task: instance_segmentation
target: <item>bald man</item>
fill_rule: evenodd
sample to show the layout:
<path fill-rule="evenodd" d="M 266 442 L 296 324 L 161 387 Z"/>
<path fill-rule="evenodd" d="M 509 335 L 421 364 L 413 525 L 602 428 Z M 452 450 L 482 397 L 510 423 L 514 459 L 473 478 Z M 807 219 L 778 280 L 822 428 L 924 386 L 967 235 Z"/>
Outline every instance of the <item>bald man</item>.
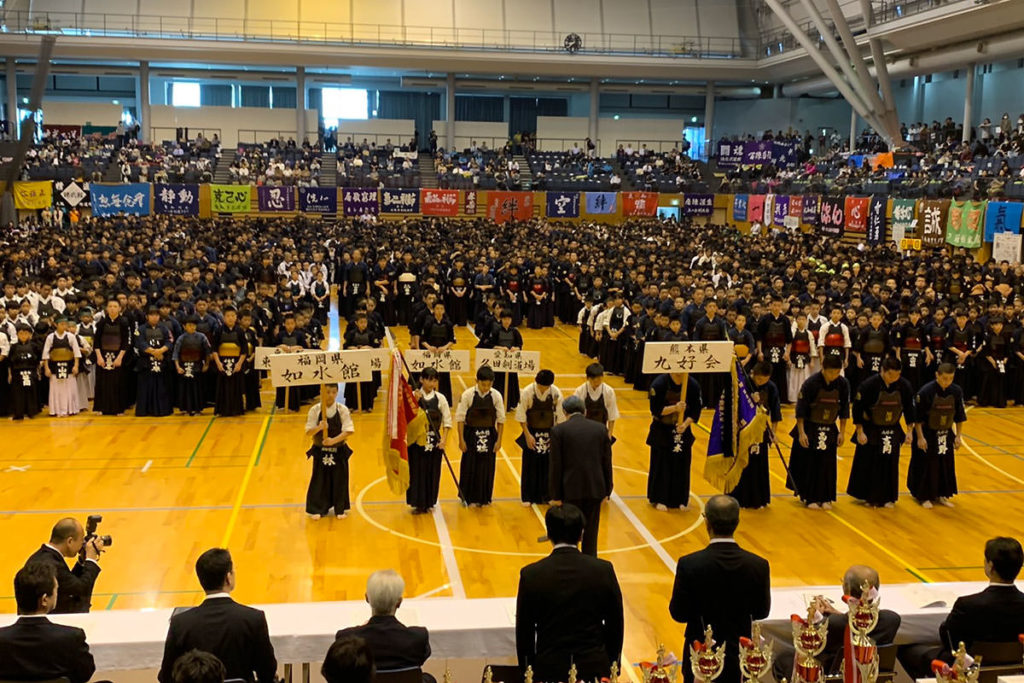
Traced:
<path fill-rule="evenodd" d="M 828 617 L 828 631 L 825 649 L 818 657 L 827 673 L 839 671 L 842 664 L 845 633 L 848 622 L 847 611 L 818 595 L 816 599 L 820 611 Z M 880 580 L 877 570 L 865 565 L 852 565 L 844 574 L 842 583 L 843 595 L 859 598 L 865 581 L 876 590 L 880 588 Z M 879 613 L 878 623 L 869 635 L 878 646 L 888 645 L 893 643 L 901 622 L 901 616 L 890 610 L 882 609 Z M 791 640 L 783 641 L 776 640 L 775 645 L 776 656 L 773 664 L 776 680 L 791 679 L 793 675 L 794 651 Z"/>
<path fill-rule="evenodd" d="M 53 527 L 49 542 L 45 543 L 27 560 L 26 564 L 37 561 L 52 564 L 56 570 L 59 589 L 56 604 L 51 614 L 84 613 L 89 611 L 95 582 L 100 572 L 99 559 L 105 545 L 100 538 L 95 538 L 86 543 L 84 528 L 75 518 L 66 518 L 61 520 Z M 65 558 L 79 557 L 73 568 L 69 570 Z M 85 545 L 85 561 L 78 555 Z"/>

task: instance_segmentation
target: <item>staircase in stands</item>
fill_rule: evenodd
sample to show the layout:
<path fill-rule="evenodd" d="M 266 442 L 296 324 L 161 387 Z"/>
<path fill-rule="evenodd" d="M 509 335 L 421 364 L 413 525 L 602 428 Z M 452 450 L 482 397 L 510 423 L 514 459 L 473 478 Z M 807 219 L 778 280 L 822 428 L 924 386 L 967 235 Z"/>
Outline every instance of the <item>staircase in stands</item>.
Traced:
<path fill-rule="evenodd" d="M 233 147 L 221 146 L 221 155 L 217 163 L 213 178 L 213 183 L 218 184 L 228 184 L 231 182 L 230 169 L 235 160 L 236 151 Z"/>
<path fill-rule="evenodd" d="M 437 174 L 434 168 L 433 158 L 428 153 L 420 152 L 418 156 L 418 162 L 421 181 L 421 187 L 429 189 L 435 189 L 438 187 Z"/>
<path fill-rule="evenodd" d="M 325 152 L 321 154 L 321 162 L 320 175 L 318 183 L 320 187 L 337 187 L 337 171 L 338 165 L 337 160 L 337 156 L 335 152 Z"/>
<path fill-rule="evenodd" d="M 636 189 L 631 177 L 627 174 L 622 166 L 616 158 L 612 157 L 609 161 L 609 163 L 616 175 L 618 175 L 621 180 L 621 184 L 618 189 L 622 191 L 632 191 Z"/>
<path fill-rule="evenodd" d="M 520 172 L 520 189 L 523 191 L 528 191 L 532 190 L 532 183 L 533 177 L 526 157 L 522 154 L 516 154 L 513 158 L 514 161 L 518 163 Z"/>

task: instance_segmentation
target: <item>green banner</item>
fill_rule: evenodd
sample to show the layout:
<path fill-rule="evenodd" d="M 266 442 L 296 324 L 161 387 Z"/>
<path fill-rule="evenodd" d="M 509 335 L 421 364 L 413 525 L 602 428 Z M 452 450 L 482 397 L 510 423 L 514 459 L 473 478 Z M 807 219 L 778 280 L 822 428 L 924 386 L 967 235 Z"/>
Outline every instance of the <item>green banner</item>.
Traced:
<path fill-rule="evenodd" d="M 892 206 L 892 219 L 891 223 L 892 227 L 897 233 L 902 231 L 904 239 L 912 239 L 919 236 L 918 232 L 914 225 L 916 218 L 916 212 L 917 200 L 911 199 L 894 199 Z"/>
<path fill-rule="evenodd" d="M 226 213 L 247 212 L 251 211 L 251 185 L 224 185 L 210 184 L 211 198 L 211 212 L 216 213 Z"/>
<path fill-rule="evenodd" d="M 984 216 L 987 202 L 983 201 L 967 201 L 961 202 L 953 201 L 949 208 L 946 236 L 946 241 L 955 247 L 976 248 L 981 246 L 983 239 Z"/>

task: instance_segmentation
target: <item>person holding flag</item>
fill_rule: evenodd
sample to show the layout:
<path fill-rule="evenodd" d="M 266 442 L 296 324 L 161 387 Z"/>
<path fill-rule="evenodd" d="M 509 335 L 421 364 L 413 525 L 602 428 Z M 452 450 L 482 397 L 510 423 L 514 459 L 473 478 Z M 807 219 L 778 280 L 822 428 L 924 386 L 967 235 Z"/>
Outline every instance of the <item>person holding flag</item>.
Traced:
<path fill-rule="evenodd" d="M 459 477 L 463 502 L 471 507 L 489 506 L 492 500 L 496 458 L 495 453 L 500 444 L 505 420 L 504 406 L 500 393 L 493 388 L 494 372 L 490 366 L 481 366 L 476 373 L 476 385 L 465 390 L 460 399 L 455 417 L 460 449 L 462 456 Z"/>
<path fill-rule="evenodd" d="M 686 509 L 690 496 L 690 477 L 693 437 L 691 426 L 699 420 L 703 404 L 700 384 L 686 373 L 672 373 L 659 376 L 652 381 L 649 397 L 649 402 L 652 420 L 646 442 L 650 447 L 650 459 L 647 494 L 650 504 L 660 511 L 666 511 L 670 508 Z"/>
<path fill-rule="evenodd" d="M 722 399 L 715 412 L 709 437 L 707 455 L 703 474 L 705 479 L 719 490 L 731 491 L 739 484 L 749 460 L 749 454 L 763 438 L 767 425 L 766 411 L 760 410 L 750 395 L 745 382 L 739 375 L 737 365 L 734 358 L 723 391 Z M 769 362 L 773 373 L 776 367 Z"/>
<path fill-rule="evenodd" d="M 742 508 L 760 509 L 767 506 L 771 500 L 769 460 L 769 449 L 774 440 L 777 428 L 782 418 L 779 391 L 771 380 L 772 368 L 770 363 L 760 362 L 754 366 L 751 376 L 756 404 L 767 412 L 767 417 L 770 424 L 766 424 L 761 440 L 749 451 L 747 464 L 735 488 L 728 494 L 737 500 Z"/>
<path fill-rule="evenodd" d="M 413 509 L 415 514 L 423 514 L 432 509 L 437 503 L 443 453 L 452 422 L 450 407 L 445 396 L 438 391 L 438 371 L 432 367 L 427 367 L 420 374 L 420 387 L 413 394 L 427 419 L 426 444 L 413 443 L 408 445 L 409 487 L 406 493 L 406 501 Z"/>
<path fill-rule="evenodd" d="M 312 474 L 306 496 L 306 511 L 312 520 L 318 520 L 332 509 L 339 519 L 346 517 L 350 507 L 349 484 L 349 461 L 352 451 L 347 442 L 354 432 L 354 426 L 349 410 L 337 401 L 338 387 L 335 383 L 322 386 L 321 401 L 311 406 L 307 414 L 306 435 L 312 437 L 312 445 L 306 455 L 312 459 Z"/>
<path fill-rule="evenodd" d="M 384 453 L 385 473 L 390 488 L 397 495 L 407 494 L 410 487 L 411 479 L 409 448 L 411 444 L 427 445 L 427 421 L 426 412 L 419 409 L 419 405 L 406 377 L 402 370 L 404 363 L 400 353 L 392 345 L 389 386 L 387 397 L 386 426 L 384 433 Z M 392 344 L 390 336 L 387 343 Z"/>

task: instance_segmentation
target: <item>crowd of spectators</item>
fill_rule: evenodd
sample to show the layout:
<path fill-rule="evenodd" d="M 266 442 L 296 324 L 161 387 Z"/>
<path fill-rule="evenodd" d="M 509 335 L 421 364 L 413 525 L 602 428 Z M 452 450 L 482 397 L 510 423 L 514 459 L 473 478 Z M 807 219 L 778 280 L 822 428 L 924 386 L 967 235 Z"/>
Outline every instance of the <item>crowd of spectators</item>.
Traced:
<path fill-rule="evenodd" d="M 210 139 L 199 132 L 194 140 L 165 141 L 158 143 L 140 143 L 134 139 L 127 140 L 117 153 L 116 162 L 120 172 L 119 176 L 120 182 L 190 183 L 211 183 L 220 155 L 220 141 L 216 134 Z"/>
<path fill-rule="evenodd" d="M 621 178 L 615 171 L 611 163 L 596 156 L 593 144 L 588 137 L 585 148 L 576 143 L 567 151 L 529 151 L 526 156 L 533 178 L 533 188 L 539 190 L 596 191 L 609 191 L 618 189 L 621 184 Z"/>
<path fill-rule="evenodd" d="M 470 146 L 461 151 L 447 152 L 442 148 L 434 152 L 434 166 L 439 187 L 448 189 L 483 190 L 518 190 L 523 188 L 520 164 L 514 157 L 511 146 L 506 145 L 500 150 L 489 149 L 486 142 L 478 143 L 474 139 Z"/>
<path fill-rule="evenodd" d="M 300 147 L 292 137 L 283 143 L 278 137 L 264 143 L 240 143 L 229 171 L 230 183 L 235 184 L 282 186 L 319 187 L 321 166 L 319 146 L 304 140 Z"/>
<path fill-rule="evenodd" d="M 403 187 L 412 188 L 421 186 L 416 138 L 411 139 L 407 144 L 395 146 L 389 137 L 381 146 L 365 138 L 359 143 L 354 142 L 349 136 L 337 149 L 337 186 L 342 187 Z"/>
<path fill-rule="evenodd" d="M 87 136 L 75 135 L 65 132 L 48 133 L 40 143 L 29 148 L 21 172 L 21 180 L 88 181 L 102 179 L 115 151 L 114 139 L 97 134 Z"/>

